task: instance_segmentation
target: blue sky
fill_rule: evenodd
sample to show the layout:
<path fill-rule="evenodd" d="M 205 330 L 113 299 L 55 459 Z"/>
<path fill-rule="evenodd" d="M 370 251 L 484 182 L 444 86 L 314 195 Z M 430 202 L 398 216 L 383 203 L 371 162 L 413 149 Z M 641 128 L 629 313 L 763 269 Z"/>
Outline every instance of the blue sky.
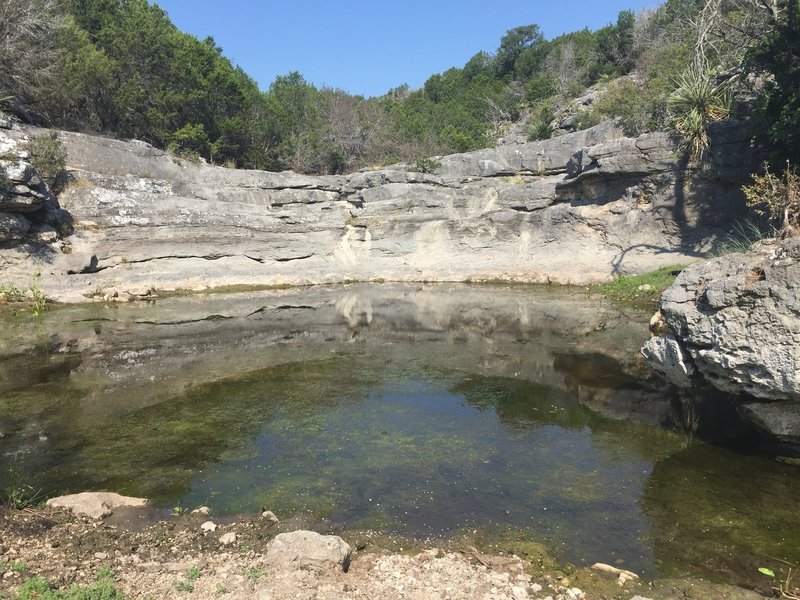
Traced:
<path fill-rule="evenodd" d="M 656 0 L 574 0 L 569 3 L 557 0 L 399 0 L 393 2 L 358 0 L 225 0 L 153 0 L 166 10 L 177 27 L 200 38 L 212 36 L 228 58 L 243 68 L 265 91 L 276 77 L 295 70 L 317 86 L 327 86 L 366 96 L 381 95 L 404 82 L 417 89 L 431 75 L 454 67 L 462 67 L 478 50 L 493 52 L 505 31 L 516 26 L 537 23 L 547 39 L 586 27 L 595 29 L 615 21 L 619 10 L 653 8 L 660 3 Z"/>

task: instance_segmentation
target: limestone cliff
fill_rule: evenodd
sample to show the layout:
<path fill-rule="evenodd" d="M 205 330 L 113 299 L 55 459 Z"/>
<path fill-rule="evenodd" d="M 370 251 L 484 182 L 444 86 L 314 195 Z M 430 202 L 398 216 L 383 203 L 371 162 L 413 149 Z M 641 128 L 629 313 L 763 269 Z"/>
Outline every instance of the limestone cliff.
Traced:
<path fill-rule="evenodd" d="M 711 132 L 711 158 L 703 169 L 694 169 L 681 159 L 675 142 L 662 132 L 627 139 L 612 121 L 596 127 L 545 141 L 511 145 L 441 158 L 441 165 L 433 174 L 411 173 L 402 165 L 344 176 L 312 176 L 227 169 L 176 159 L 144 143 L 120 141 L 74 133 L 62 133 L 71 180 L 58 200 L 73 218 L 75 233 L 45 244 L 22 231 L 0 246 L 4 282 L 21 282 L 41 270 L 41 286 L 51 299 L 73 302 L 110 294 L 123 298 L 144 295 L 148 290 L 203 289 L 234 285 L 300 285 L 358 280 L 429 281 L 499 280 L 544 283 L 582 284 L 607 280 L 616 274 L 644 271 L 669 263 L 688 262 L 716 247 L 724 225 L 742 210 L 738 179 L 751 168 L 743 129 L 735 123 L 723 123 Z M 7 147 L 33 131 L 18 127 L 0 133 Z M 17 217 L 4 206 L 0 221 Z"/>

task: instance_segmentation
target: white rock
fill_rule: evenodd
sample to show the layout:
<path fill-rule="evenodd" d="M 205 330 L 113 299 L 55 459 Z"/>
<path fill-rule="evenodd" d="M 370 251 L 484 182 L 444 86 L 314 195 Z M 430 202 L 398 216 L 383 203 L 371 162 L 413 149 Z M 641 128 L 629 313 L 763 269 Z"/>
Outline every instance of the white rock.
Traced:
<path fill-rule="evenodd" d="M 276 524 L 280 522 L 276 515 L 271 511 L 267 510 L 266 510 L 262 512 L 261 517 L 262 518 Z"/>
<path fill-rule="evenodd" d="M 512 595 L 515 600 L 524 600 L 530 597 L 524 587 L 517 586 L 513 586 L 511 591 Z"/>
<path fill-rule="evenodd" d="M 265 559 L 267 563 L 284 568 L 293 569 L 308 567 L 317 570 L 331 570 L 340 568 L 346 571 L 349 566 L 351 547 L 338 536 L 323 536 L 318 533 L 309 531 L 296 531 L 289 533 L 283 533 L 276 536 L 268 545 Z"/>
<path fill-rule="evenodd" d="M 531 586 L 531 590 L 535 593 L 540 593 L 543 589 L 543 587 L 539 584 L 534 582 Z"/>
<path fill-rule="evenodd" d="M 219 538 L 220 543 L 224 545 L 228 545 L 232 544 L 236 541 L 237 537 L 234 532 L 230 532 L 223 535 Z"/>
<path fill-rule="evenodd" d="M 211 516 L 211 510 L 206 506 L 201 506 L 191 511 L 191 514 L 199 514 L 207 516 Z"/>
<path fill-rule="evenodd" d="M 201 526 L 201 530 L 204 531 L 208 532 L 212 532 L 216 531 L 217 527 L 217 526 L 214 522 L 210 521 L 205 521 Z"/>
<path fill-rule="evenodd" d="M 100 492 L 84 492 L 82 493 L 69 495 L 53 498 L 47 501 L 47 506 L 64 508 L 69 509 L 78 514 L 83 514 L 96 519 L 102 519 L 112 514 L 115 507 L 142 507 L 148 504 L 147 499 L 122 496 L 116 493 Z"/>

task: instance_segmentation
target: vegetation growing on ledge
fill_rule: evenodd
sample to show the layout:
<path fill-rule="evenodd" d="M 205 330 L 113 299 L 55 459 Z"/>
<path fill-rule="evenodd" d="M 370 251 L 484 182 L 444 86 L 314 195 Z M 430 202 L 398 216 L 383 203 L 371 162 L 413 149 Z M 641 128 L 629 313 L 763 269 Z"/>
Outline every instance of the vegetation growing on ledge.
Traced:
<path fill-rule="evenodd" d="M 619 277 L 608 283 L 598 286 L 598 290 L 603 294 L 615 300 L 619 301 L 645 305 L 654 304 L 659 300 L 661 293 L 671 285 L 679 273 L 684 269 L 686 265 L 668 265 L 649 273 Z"/>
<path fill-rule="evenodd" d="M 39 317 L 46 309 L 48 301 L 46 296 L 40 286 L 41 274 L 37 272 L 27 289 L 23 289 L 12 285 L 4 284 L 0 283 L 0 309 L 5 305 L 20 305 L 29 307 L 31 314 L 35 317 Z"/>

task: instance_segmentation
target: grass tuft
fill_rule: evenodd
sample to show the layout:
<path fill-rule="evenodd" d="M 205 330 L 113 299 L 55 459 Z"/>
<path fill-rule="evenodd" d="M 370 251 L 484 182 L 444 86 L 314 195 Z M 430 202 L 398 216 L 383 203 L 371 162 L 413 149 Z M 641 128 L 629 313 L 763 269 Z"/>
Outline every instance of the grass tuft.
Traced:
<path fill-rule="evenodd" d="M 619 301 L 637 304 L 655 304 L 660 297 L 661 293 L 671 285 L 679 273 L 684 269 L 686 265 L 667 265 L 655 271 L 639 275 L 621 276 L 610 282 L 599 286 L 597 291 L 613 299 Z"/>

